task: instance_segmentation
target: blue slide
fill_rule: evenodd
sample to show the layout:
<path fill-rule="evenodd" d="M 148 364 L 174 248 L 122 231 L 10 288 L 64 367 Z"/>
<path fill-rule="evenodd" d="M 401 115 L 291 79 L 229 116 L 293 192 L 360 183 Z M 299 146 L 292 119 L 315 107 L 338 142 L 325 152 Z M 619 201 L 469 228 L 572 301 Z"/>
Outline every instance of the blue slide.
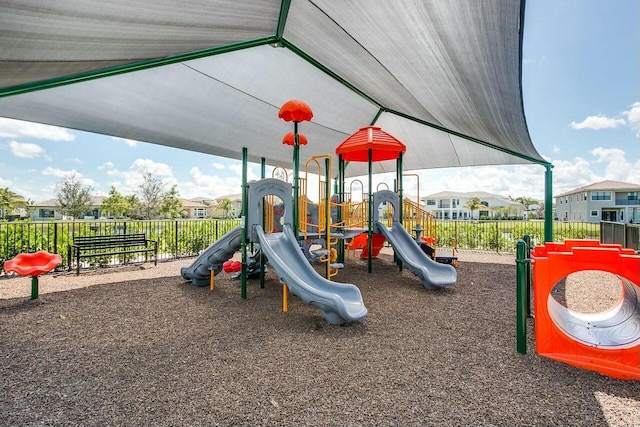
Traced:
<path fill-rule="evenodd" d="M 266 234 L 260 225 L 254 225 L 262 249 L 268 260 L 269 265 L 273 267 L 281 283 L 287 284 L 290 293 L 299 297 L 306 303 L 320 309 L 326 321 L 331 324 L 342 324 L 363 319 L 368 312 L 365 306 L 359 289 L 354 285 L 329 281 L 317 273 L 306 259 L 289 225 L 285 223 L 283 232 Z"/>
<path fill-rule="evenodd" d="M 208 286 L 210 282 L 210 270 L 214 270 L 217 275 L 221 270 L 224 262 L 233 257 L 234 253 L 240 248 L 243 228 L 242 226 L 238 226 L 232 229 L 202 252 L 190 266 L 181 267 L 181 275 L 186 280 L 190 280 L 195 286 Z"/>
<path fill-rule="evenodd" d="M 392 224 L 392 228 L 388 228 L 379 222 L 376 223 L 376 232 L 383 234 L 405 266 L 415 275 L 421 279 L 423 285 L 426 289 L 433 290 L 454 285 L 457 279 L 457 271 L 453 266 L 444 264 L 437 263 L 425 254 L 414 239 L 404 228 L 399 222 L 395 221 Z"/>

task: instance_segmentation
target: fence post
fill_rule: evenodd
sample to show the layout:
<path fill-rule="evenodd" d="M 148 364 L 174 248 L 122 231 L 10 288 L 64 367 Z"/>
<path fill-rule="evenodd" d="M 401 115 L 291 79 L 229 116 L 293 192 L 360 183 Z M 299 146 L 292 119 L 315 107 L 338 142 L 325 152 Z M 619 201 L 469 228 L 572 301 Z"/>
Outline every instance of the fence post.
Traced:
<path fill-rule="evenodd" d="M 531 264 L 530 262 L 526 264 L 526 281 L 527 285 L 526 292 L 526 299 L 527 315 L 529 318 L 533 318 L 531 311 L 531 300 L 532 278 Z M 530 235 L 526 234 L 522 237 L 526 245 L 525 250 L 525 258 L 530 261 L 531 245 L 531 239 Z"/>
<path fill-rule="evenodd" d="M 526 303 L 527 285 L 526 280 L 527 276 L 526 271 L 526 266 L 531 260 L 526 259 L 525 250 L 526 244 L 523 240 L 519 240 L 517 244 L 516 251 L 517 277 L 516 308 L 516 324 L 517 346 L 517 351 L 521 354 L 526 354 L 527 350 L 527 335 L 526 326 L 527 310 Z"/>
<path fill-rule="evenodd" d="M 496 248 L 496 252 L 499 253 L 500 245 L 499 234 L 499 230 L 498 221 L 496 221 L 495 224 L 496 225 L 495 230 L 496 231 L 495 236 Z"/>
<path fill-rule="evenodd" d="M 57 234 L 58 230 L 58 222 L 54 223 L 54 238 L 53 247 L 54 249 L 53 253 L 57 254 L 61 253 L 58 250 Z"/>
<path fill-rule="evenodd" d="M 174 225 L 174 233 L 175 243 L 174 258 L 177 259 L 178 257 L 178 220 L 175 220 Z"/>

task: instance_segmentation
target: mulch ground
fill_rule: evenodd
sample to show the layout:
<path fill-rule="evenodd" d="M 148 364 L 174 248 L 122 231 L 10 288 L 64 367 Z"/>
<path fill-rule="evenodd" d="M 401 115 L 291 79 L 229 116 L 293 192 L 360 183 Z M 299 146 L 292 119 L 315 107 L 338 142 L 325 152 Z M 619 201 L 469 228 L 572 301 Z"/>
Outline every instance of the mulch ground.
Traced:
<path fill-rule="evenodd" d="M 523 357 L 515 351 L 515 266 L 463 262 L 458 269 L 458 285 L 442 291 L 427 291 L 409 271 L 399 272 L 388 255 L 374 261 L 374 274 L 368 274 L 365 261 L 349 261 L 337 279 L 359 286 L 370 315 L 362 322 L 341 326 L 327 325 L 319 311 L 292 296 L 288 313 L 281 313 L 281 288 L 271 270 L 264 290 L 255 279 L 249 282 L 247 300 L 240 298 L 239 282 L 223 274 L 216 277 L 216 290 L 195 287 L 178 276 L 101 285 L 45 295 L 35 302 L 19 298 L 0 301 L 0 425 L 79 425 L 86 426 L 147 425 L 288 425 L 349 426 L 354 425 L 607 426 L 594 393 L 637 399 L 640 392 L 640 382 L 617 380 L 536 356 L 533 341 L 533 323 L 529 323 L 529 353 Z"/>

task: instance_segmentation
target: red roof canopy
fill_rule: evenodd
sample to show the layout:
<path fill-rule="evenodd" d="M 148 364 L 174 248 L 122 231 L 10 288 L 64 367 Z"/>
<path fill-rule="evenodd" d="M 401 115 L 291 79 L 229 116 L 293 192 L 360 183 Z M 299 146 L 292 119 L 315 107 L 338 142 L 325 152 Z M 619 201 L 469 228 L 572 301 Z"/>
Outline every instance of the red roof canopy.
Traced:
<path fill-rule="evenodd" d="M 400 157 L 400 154 L 406 152 L 406 146 L 396 138 L 382 130 L 380 127 L 368 126 L 360 129 L 345 140 L 336 149 L 336 154 L 341 155 L 345 161 L 358 162 L 368 162 L 369 159 L 368 154 L 370 148 L 373 154 L 372 162 L 396 159 Z"/>

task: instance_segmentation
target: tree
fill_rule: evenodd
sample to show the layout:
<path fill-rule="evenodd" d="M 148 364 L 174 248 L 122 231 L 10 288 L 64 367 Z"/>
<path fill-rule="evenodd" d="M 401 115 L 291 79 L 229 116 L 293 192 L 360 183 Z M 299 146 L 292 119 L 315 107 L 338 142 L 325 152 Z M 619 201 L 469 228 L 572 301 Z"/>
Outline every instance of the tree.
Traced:
<path fill-rule="evenodd" d="M 57 209 L 61 214 L 73 217 L 74 219 L 90 211 L 92 206 L 92 201 L 90 193 L 93 189 L 89 186 L 83 186 L 76 174 L 74 174 L 65 178 L 56 185 L 55 194 Z"/>
<path fill-rule="evenodd" d="M 130 209 L 122 213 L 126 216 L 130 218 L 140 218 L 142 215 L 142 205 L 140 201 L 134 193 L 133 195 L 125 196 L 125 200 L 130 207 Z"/>
<path fill-rule="evenodd" d="M 471 219 L 473 219 L 473 213 L 474 211 L 479 209 L 483 206 L 480 199 L 477 197 L 473 197 L 468 200 L 468 201 L 464 206 L 465 208 L 470 210 L 471 212 Z"/>
<path fill-rule="evenodd" d="M 157 176 L 147 171 L 143 176 L 143 181 L 138 190 L 138 194 L 142 212 L 147 219 L 150 219 L 156 216 L 161 205 L 164 192 L 164 185 L 161 179 Z"/>
<path fill-rule="evenodd" d="M 23 197 L 7 188 L 0 188 L 0 214 L 2 214 L 2 218 L 13 209 L 26 206 L 27 204 Z"/>
<path fill-rule="evenodd" d="M 233 205 L 232 201 L 228 198 L 225 197 L 219 201 L 218 206 L 217 204 L 217 209 L 221 210 L 224 212 L 224 216 L 225 218 L 229 218 L 234 208 Z"/>
<path fill-rule="evenodd" d="M 122 194 L 113 186 L 111 186 L 109 196 L 103 199 L 101 206 L 101 211 L 107 215 L 116 217 L 116 218 L 124 216 L 124 214 L 132 210 L 132 206 Z"/>
<path fill-rule="evenodd" d="M 187 214 L 185 210 L 184 210 L 182 202 L 179 198 L 179 193 L 176 185 L 173 185 L 169 191 L 163 193 L 161 204 L 159 209 L 159 213 L 164 217 L 171 219 L 179 218 Z"/>

